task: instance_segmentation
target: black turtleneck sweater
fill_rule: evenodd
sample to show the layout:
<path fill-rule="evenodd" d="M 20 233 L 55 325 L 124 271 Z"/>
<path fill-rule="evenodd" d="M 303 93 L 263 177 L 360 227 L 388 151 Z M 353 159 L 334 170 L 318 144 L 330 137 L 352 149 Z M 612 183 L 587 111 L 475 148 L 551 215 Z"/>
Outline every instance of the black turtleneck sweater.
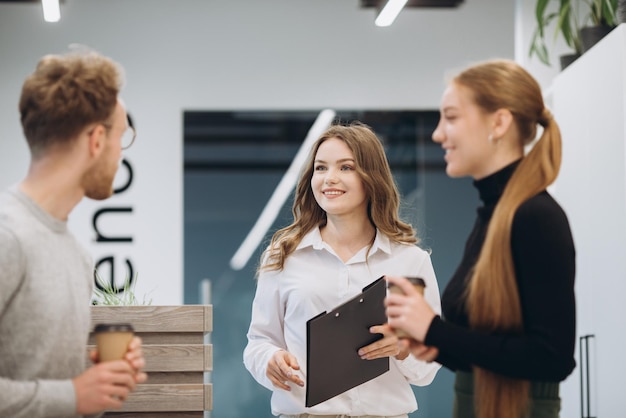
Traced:
<path fill-rule="evenodd" d="M 435 317 L 428 331 L 425 343 L 439 348 L 439 356 L 436 361 L 453 370 L 470 370 L 473 365 L 510 377 L 541 381 L 562 381 L 571 373 L 575 365 L 574 355 L 575 339 L 575 299 L 574 295 L 575 249 L 566 215 L 556 201 L 545 191 L 529 199 L 518 208 L 513 221 L 511 239 L 514 265 L 522 309 L 524 331 L 522 335 L 489 334 L 470 329 L 465 303 L 465 294 L 469 275 L 478 258 L 493 211 L 509 179 L 517 166 L 517 162 L 485 178 L 474 182 L 474 186 L 478 189 L 483 206 L 479 207 L 477 219 L 467 242 L 462 260 L 442 295 L 443 318 Z"/>

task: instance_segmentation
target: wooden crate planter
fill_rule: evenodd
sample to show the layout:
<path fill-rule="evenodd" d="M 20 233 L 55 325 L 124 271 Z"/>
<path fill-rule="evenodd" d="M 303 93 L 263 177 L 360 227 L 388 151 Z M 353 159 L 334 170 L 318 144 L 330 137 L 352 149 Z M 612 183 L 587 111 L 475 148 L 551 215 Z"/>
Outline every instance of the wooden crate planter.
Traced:
<path fill-rule="evenodd" d="M 92 306 L 92 330 L 96 323 L 124 322 L 132 324 L 136 333 L 143 341 L 143 349 L 146 360 L 145 370 L 148 374 L 148 381 L 138 386 L 128 398 L 121 410 L 106 412 L 105 417 L 124 418 L 161 417 L 176 418 L 203 417 L 203 412 L 212 410 L 212 385 L 204 380 L 205 372 L 212 371 L 212 345 L 205 343 L 205 338 L 212 330 L 212 305 L 181 305 L 179 306 Z M 95 343 L 94 336 L 90 335 L 89 343 L 91 348 Z"/>

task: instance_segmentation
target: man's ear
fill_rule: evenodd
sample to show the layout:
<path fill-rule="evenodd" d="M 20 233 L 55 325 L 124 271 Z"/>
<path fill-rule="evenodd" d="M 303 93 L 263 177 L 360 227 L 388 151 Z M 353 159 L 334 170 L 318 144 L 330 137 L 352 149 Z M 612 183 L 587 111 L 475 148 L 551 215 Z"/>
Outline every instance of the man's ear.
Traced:
<path fill-rule="evenodd" d="M 509 109 L 502 108 L 495 111 L 493 115 L 493 133 L 494 139 L 499 139 L 505 136 L 509 131 L 513 125 L 513 116 Z"/>
<path fill-rule="evenodd" d="M 97 158 L 101 154 L 104 148 L 106 136 L 106 128 L 101 124 L 97 124 L 93 129 L 89 131 L 88 136 L 88 144 L 89 156 Z"/>

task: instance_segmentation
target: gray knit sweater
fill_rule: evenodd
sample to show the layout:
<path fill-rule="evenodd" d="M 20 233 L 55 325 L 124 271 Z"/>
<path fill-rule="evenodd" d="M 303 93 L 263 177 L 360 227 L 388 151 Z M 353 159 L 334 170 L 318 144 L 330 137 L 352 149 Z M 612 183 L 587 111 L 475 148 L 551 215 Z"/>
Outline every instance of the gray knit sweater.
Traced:
<path fill-rule="evenodd" d="M 71 379 L 83 372 L 86 361 L 86 346 L 90 325 L 90 312 L 89 303 L 92 289 L 93 267 L 91 257 L 68 230 L 66 222 L 55 219 L 15 186 L 0 195 L 0 418 L 77 417 L 75 394 Z"/>

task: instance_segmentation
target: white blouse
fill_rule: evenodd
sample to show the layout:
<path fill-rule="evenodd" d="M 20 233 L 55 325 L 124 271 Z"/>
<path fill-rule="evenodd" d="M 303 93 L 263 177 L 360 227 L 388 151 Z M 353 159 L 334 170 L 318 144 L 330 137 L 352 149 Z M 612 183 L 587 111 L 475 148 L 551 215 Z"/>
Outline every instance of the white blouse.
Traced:
<path fill-rule="evenodd" d="M 417 409 L 417 403 L 410 384 L 421 386 L 430 384 L 441 366 L 436 362 L 428 363 L 416 359 L 411 354 L 403 361 L 390 357 L 390 370 L 378 377 L 326 401 L 310 408 L 305 407 L 306 388 L 290 383 L 291 391 L 275 388 L 266 375 L 267 364 L 274 353 L 282 348 L 297 357 L 301 370 L 297 372 L 306 383 L 306 321 L 325 311 L 329 311 L 361 292 L 363 288 L 383 275 L 408 276 L 420 276 L 426 280 L 425 298 L 437 313 L 441 312 L 439 290 L 429 254 L 415 245 L 400 244 L 390 241 L 388 237 L 378 231 L 375 240 L 366 260 L 367 247 L 361 250 L 345 263 L 336 255 L 331 247 L 323 241 L 318 227 L 307 234 L 294 252 L 287 258 L 283 271 L 265 271 L 260 274 L 253 303 L 251 322 L 247 336 L 248 340 L 243 356 L 245 366 L 258 382 L 272 391 L 271 408 L 274 415 L 292 415 L 305 413 L 321 415 L 339 414 L 388 416 L 407 414 Z"/>

